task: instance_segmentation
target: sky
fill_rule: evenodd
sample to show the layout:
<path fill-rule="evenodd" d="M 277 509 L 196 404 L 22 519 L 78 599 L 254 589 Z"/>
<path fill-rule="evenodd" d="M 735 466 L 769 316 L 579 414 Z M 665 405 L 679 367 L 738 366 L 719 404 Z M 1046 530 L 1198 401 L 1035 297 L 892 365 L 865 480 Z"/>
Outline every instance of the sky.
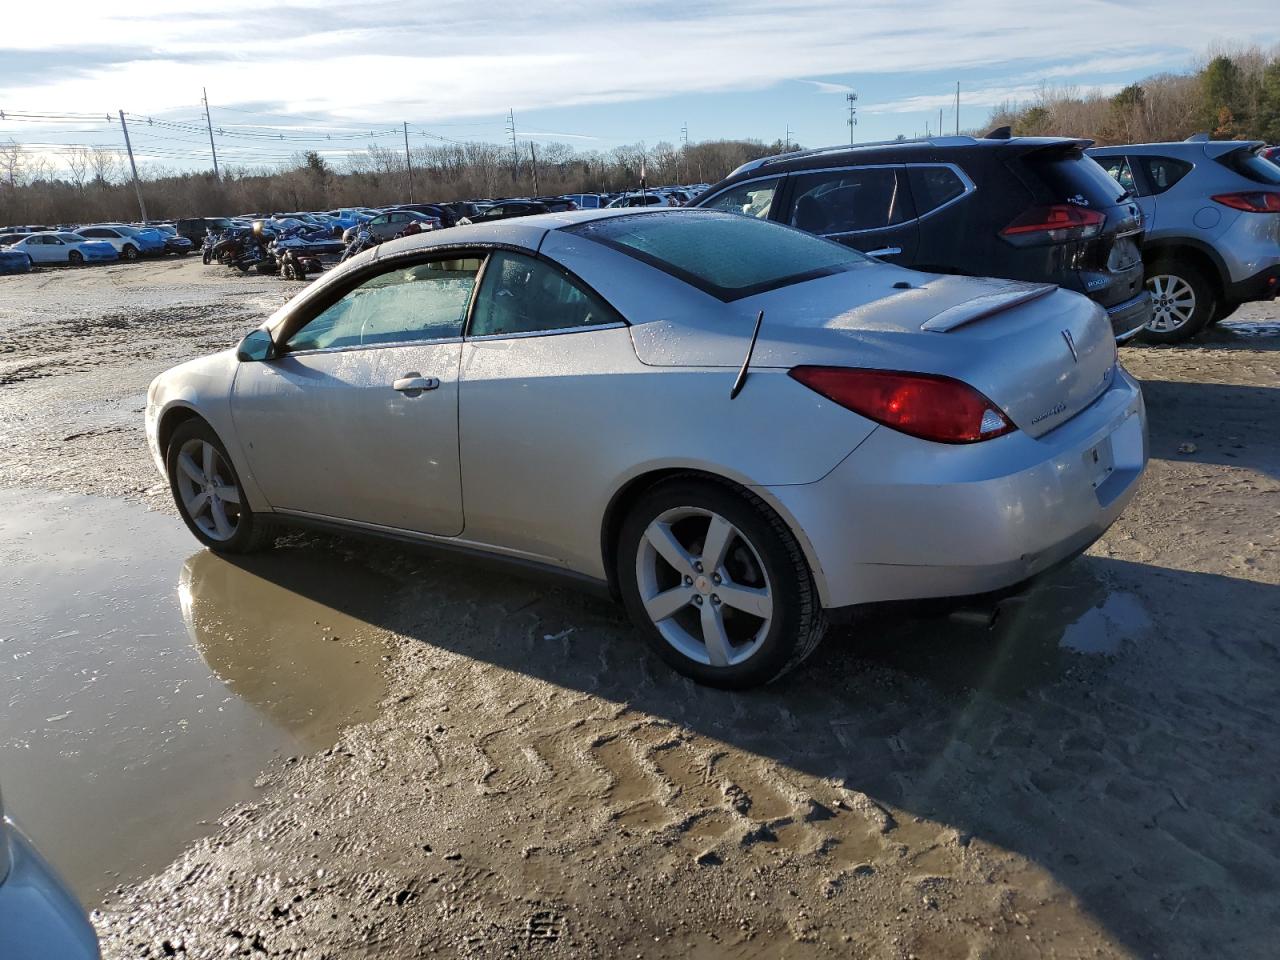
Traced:
<path fill-rule="evenodd" d="M 1212 44 L 1280 43 L 1276 0 L 1073 0 L 986 0 L 679 0 L 564 2 L 477 0 L 302 0 L 298 2 L 154 0 L 61 0 L 57 3 L 6 2 L 0 42 L 0 139 L 30 144 L 57 164 L 70 143 L 122 145 L 117 111 L 124 110 L 141 164 L 196 170 L 211 164 L 200 91 L 205 87 L 222 163 L 269 164 L 311 147 L 336 158 L 372 143 L 403 149 L 403 123 L 414 146 L 456 140 L 509 141 L 508 109 L 520 140 L 565 142 L 581 149 L 745 137 L 815 146 L 849 142 L 847 93 L 857 92 L 855 140 L 866 141 L 921 134 L 956 128 L 955 86 L 961 83 L 960 128 L 976 128 L 1001 102 L 1030 100 L 1042 83 L 1111 92 L 1155 72 L 1188 70 Z"/>

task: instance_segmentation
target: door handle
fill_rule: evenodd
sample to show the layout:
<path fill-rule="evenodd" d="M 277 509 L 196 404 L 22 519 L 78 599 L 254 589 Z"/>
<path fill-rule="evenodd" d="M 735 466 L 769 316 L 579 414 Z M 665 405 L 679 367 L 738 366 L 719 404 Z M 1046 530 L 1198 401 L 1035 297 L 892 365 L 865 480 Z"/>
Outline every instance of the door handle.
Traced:
<path fill-rule="evenodd" d="M 401 392 L 409 396 L 416 396 L 425 391 L 433 390 L 439 387 L 440 381 L 433 377 L 424 377 L 416 373 L 411 373 L 394 381 L 392 385 L 394 390 Z"/>
<path fill-rule="evenodd" d="M 865 252 L 865 255 L 878 258 L 899 255 L 903 252 L 900 247 L 884 247 L 874 250 Z"/>

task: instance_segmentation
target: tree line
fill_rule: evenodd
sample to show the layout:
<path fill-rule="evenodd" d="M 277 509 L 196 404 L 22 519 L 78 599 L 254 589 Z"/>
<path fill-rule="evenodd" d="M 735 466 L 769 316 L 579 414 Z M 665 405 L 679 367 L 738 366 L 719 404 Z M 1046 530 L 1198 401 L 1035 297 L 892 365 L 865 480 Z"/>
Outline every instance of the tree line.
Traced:
<path fill-rule="evenodd" d="M 1255 47 L 1210 50 L 1191 72 L 1180 74 L 1163 73 L 1129 85 L 1111 95 L 1065 87 L 1044 86 L 1030 103 L 1003 104 L 991 114 L 988 128 L 1009 125 L 1015 135 L 1058 135 L 1088 138 L 1104 144 L 1177 141 L 1202 132 L 1215 139 L 1262 140 L 1272 144 L 1280 142 L 1280 47 L 1265 50 Z"/>
<path fill-rule="evenodd" d="M 219 178 L 211 172 L 183 172 L 155 167 L 138 170 L 149 219 L 234 215 L 368 206 L 467 199 L 616 191 L 638 188 L 643 170 L 648 186 L 714 182 L 744 162 L 799 147 L 748 139 L 707 141 L 678 148 L 666 141 L 647 148 L 639 143 L 607 151 L 580 151 L 561 143 L 509 145 L 475 142 L 451 142 L 411 149 L 407 164 L 405 152 L 374 145 L 334 163 L 317 152 L 300 153 L 293 161 L 271 167 L 223 167 Z M 60 155 L 61 165 L 12 141 L 0 144 L 0 224 L 51 224 L 138 220 L 140 209 L 127 165 L 115 147 L 74 147 Z"/>

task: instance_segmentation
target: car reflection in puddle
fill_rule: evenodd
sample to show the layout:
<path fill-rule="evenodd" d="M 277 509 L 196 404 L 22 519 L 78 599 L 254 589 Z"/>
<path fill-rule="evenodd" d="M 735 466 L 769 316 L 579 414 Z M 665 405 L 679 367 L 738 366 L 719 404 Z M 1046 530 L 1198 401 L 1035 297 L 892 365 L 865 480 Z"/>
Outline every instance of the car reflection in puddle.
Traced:
<path fill-rule="evenodd" d="M 913 620 L 895 616 L 875 617 L 845 629 L 848 641 L 870 665 L 880 664 L 921 678 L 944 690 L 981 692 L 1001 698 L 1016 697 L 1034 688 L 1055 682 L 1076 667 L 1100 661 L 1104 655 L 1120 655 L 1126 642 L 1140 642 L 1154 626 L 1137 595 L 1115 587 L 1106 573 L 1108 560 L 1081 558 L 1043 578 L 1024 596 L 1003 606 L 997 623 L 991 629 L 958 623 L 944 618 Z"/>
<path fill-rule="evenodd" d="M 89 907 L 98 904 L 113 885 L 165 866 L 230 806 L 255 798 L 254 780 L 278 758 L 320 750 L 336 740 L 340 727 L 374 717 L 383 694 L 384 632 L 344 612 L 389 600 L 387 581 L 319 550 L 282 549 L 236 564 L 204 551 L 193 554 L 191 536 L 177 519 L 120 501 L 26 490 L 0 490 L 0 560 L 7 573 L 0 587 L 0 764 L 7 807 L 32 834 Z"/>

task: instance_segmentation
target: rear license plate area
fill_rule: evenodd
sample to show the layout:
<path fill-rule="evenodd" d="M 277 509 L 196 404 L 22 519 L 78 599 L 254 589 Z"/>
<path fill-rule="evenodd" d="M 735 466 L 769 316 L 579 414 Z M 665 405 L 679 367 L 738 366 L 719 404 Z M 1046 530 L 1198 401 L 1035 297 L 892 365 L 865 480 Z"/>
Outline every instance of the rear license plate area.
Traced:
<path fill-rule="evenodd" d="M 1114 452 L 1110 435 L 1097 444 L 1085 451 L 1083 457 L 1086 473 L 1090 477 L 1092 487 L 1096 490 L 1111 476 L 1115 469 Z"/>

